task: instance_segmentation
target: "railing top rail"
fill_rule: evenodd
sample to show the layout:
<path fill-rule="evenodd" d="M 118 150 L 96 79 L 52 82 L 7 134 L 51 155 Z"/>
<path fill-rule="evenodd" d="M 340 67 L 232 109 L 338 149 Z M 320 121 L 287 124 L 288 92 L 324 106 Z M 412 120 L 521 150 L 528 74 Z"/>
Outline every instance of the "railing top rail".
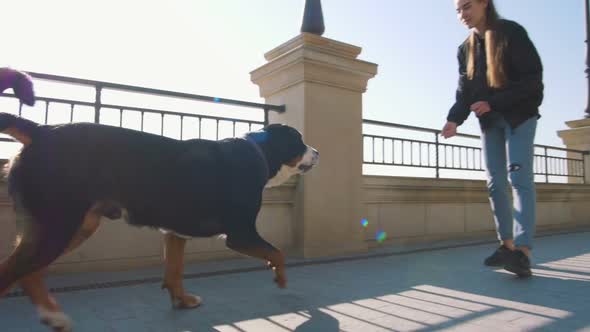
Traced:
<path fill-rule="evenodd" d="M 136 107 L 119 105 L 107 104 L 102 104 L 102 109 L 109 109 L 130 111 L 156 114 L 163 115 L 183 117 L 192 118 L 200 118 L 225 121 L 243 122 L 260 124 L 264 124 L 264 122 L 255 120 L 237 118 L 233 118 L 199 114 L 185 113 L 155 109 Z"/>
<path fill-rule="evenodd" d="M 416 131 L 427 132 L 435 134 L 440 134 L 441 130 L 437 129 L 427 128 L 408 125 L 399 124 L 368 119 L 364 119 L 362 123 L 366 124 L 384 126 L 392 127 L 400 129 L 412 130 Z M 468 138 L 480 139 L 480 137 L 476 135 L 458 133 L 457 136 Z"/>
<path fill-rule="evenodd" d="M 285 105 L 273 105 L 223 98 L 213 97 L 180 92 L 158 89 L 135 86 L 115 83 L 76 78 L 64 76 L 54 75 L 32 72 L 26 72 L 31 76 L 38 79 L 54 81 L 79 85 L 83 85 L 94 86 L 100 88 L 105 88 L 115 90 L 119 90 L 171 97 L 189 99 L 215 103 L 221 103 L 230 105 L 276 111 L 281 113 L 285 111 Z"/>
<path fill-rule="evenodd" d="M 388 122 L 367 119 L 363 119 L 364 124 L 376 125 L 396 128 L 401 129 L 418 131 L 431 133 L 436 134 L 440 134 L 441 130 L 434 129 L 414 126 L 399 124 Z M 579 153 L 585 155 L 590 154 L 590 151 L 577 150 L 552 146 L 537 144 L 535 144 L 535 147 L 561 151 Z M 466 134 L 458 133 L 456 136 L 476 139 L 480 139 L 481 137 L 477 135 Z"/>
<path fill-rule="evenodd" d="M 186 117 L 210 119 L 214 120 L 243 122 L 259 124 L 264 124 L 264 122 L 255 120 L 239 118 L 233 118 L 216 116 L 201 114 L 197 114 L 178 112 L 147 108 L 136 107 L 132 106 L 111 104 L 101 104 L 101 107 L 105 109 L 116 109 L 128 111 L 132 111 L 146 113 L 151 113 L 163 115 Z M 92 102 L 74 101 L 76 100 L 55 98 L 39 97 L 36 101 L 85 106 L 93 106 L 96 105 Z M 12 94 L 0 93 L 0 97 L 16 97 Z"/>
<path fill-rule="evenodd" d="M 366 124 L 378 125 L 383 126 L 393 127 L 403 129 L 414 130 L 418 131 L 436 133 L 440 133 L 440 130 L 433 129 L 414 126 L 399 124 L 381 121 L 368 119 L 363 119 L 363 123 Z"/>
<path fill-rule="evenodd" d="M 36 101 L 39 102 L 48 102 L 53 103 L 68 104 L 72 104 L 80 106 L 88 106 L 93 107 L 95 106 L 95 102 L 66 99 L 61 98 L 41 97 L 36 97 Z M 0 93 L 0 97 L 7 97 L 16 98 L 15 94 L 9 93 Z"/>
<path fill-rule="evenodd" d="M 573 149 L 564 148 L 552 146 L 537 144 L 535 144 L 535 147 L 541 148 L 545 148 L 553 150 L 557 150 L 561 151 L 579 153 L 584 155 L 586 154 L 590 154 L 590 151 L 577 150 Z"/>

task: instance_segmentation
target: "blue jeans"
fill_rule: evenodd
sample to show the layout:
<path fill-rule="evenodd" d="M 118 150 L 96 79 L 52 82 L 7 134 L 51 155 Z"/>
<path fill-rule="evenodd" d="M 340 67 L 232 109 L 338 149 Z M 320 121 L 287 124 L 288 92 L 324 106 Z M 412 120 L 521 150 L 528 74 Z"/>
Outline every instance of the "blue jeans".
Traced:
<path fill-rule="evenodd" d="M 537 122 L 536 116 L 529 119 L 513 130 L 500 115 L 491 122 L 491 126 L 482 131 L 482 137 L 483 153 L 486 167 L 487 183 L 489 197 L 499 240 L 507 240 L 514 239 L 515 246 L 521 246 L 532 248 L 532 241 L 535 233 L 536 215 L 536 197 L 533 168 L 534 148 L 534 141 Z M 511 205 L 508 188 L 508 177 L 512 185 L 513 203 Z"/>

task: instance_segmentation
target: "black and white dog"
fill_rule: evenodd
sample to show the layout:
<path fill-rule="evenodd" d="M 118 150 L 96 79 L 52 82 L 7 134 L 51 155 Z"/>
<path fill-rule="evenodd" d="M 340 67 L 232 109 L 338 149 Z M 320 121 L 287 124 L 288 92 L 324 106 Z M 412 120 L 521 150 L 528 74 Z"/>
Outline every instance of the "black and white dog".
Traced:
<path fill-rule="evenodd" d="M 57 331 L 70 330 L 70 322 L 43 285 L 42 270 L 61 255 L 77 247 L 96 230 L 102 216 L 112 219 L 123 217 L 129 224 L 165 230 L 166 270 L 162 287 L 168 289 L 174 308 L 193 308 L 201 303 L 200 297 L 185 293 L 182 282 L 185 237 L 206 237 L 226 233 L 226 246 L 240 253 L 266 260 L 273 269 L 278 287 L 286 287 L 284 255 L 260 236 L 256 229 L 256 219 L 260 209 L 263 189 L 268 186 L 278 185 L 293 175 L 306 172 L 318 163 L 319 153 L 304 143 L 298 130 L 285 125 L 273 124 L 243 137 L 212 141 L 200 139 L 181 141 L 123 128 L 86 123 L 58 125 L 41 125 L 10 114 L 0 113 L 0 131 L 23 143 L 23 148 L 8 167 L 9 192 L 14 202 L 20 232 L 14 252 L 0 264 L 0 295 L 8 291 L 17 281 L 39 309 L 42 320 Z"/>

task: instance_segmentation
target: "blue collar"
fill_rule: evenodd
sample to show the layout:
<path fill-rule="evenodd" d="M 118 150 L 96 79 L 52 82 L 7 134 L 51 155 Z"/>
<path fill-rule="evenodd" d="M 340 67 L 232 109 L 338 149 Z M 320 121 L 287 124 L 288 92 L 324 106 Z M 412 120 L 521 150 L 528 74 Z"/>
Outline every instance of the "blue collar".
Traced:
<path fill-rule="evenodd" d="M 266 180 L 270 179 L 269 178 L 269 169 L 268 162 L 264 153 L 258 144 L 256 140 L 249 136 L 248 136 L 244 139 L 248 142 L 252 145 L 253 145 L 255 149 L 258 153 L 263 162 L 264 166 L 264 171 Z"/>

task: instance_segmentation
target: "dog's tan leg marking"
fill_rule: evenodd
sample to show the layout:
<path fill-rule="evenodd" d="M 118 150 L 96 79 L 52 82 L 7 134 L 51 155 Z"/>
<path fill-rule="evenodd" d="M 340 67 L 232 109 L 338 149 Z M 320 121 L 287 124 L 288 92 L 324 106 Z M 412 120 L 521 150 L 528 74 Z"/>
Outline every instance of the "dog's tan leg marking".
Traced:
<path fill-rule="evenodd" d="M 19 280 L 22 288 L 27 292 L 33 304 L 44 303 L 48 303 L 45 299 L 49 296 L 47 289 L 43 283 L 42 280 L 43 271 L 38 271 L 24 277 Z M 100 215 L 97 215 L 92 208 L 86 215 L 83 223 L 70 243 L 64 253 L 65 254 L 72 251 L 78 247 L 96 231 L 99 225 Z M 51 305 L 47 304 L 46 308 L 51 310 Z"/>
<path fill-rule="evenodd" d="M 11 254 L 0 263 L 0 277 L 8 277 L 9 285 L 2 284 L 0 288 L 0 297 L 4 295 L 17 284 L 22 275 L 19 271 L 25 269 L 28 264 L 26 261 L 35 250 L 35 243 L 39 235 L 39 231 L 31 217 L 22 207 L 18 200 L 15 200 L 16 223 L 17 229 L 17 235 L 14 244 L 14 248 Z"/>
<path fill-rule="evenodd" d="M 198 307 L 202 302 L 200 297 L 190 294 L 185 292 L 183 285 L 184 261 L 184 252 L 186 240 L 171 233 L 165 233 L 165 246 L 164 250 L 165 262 L 165 274 L 162 289 L 167 289 L 171 299 L 173 307 L 177 309 L 188 309 Z"/>
<path fill-rule="evenodd" d="M 67 248 L 64 253 L 68 253 L 72 251 L 78 247 L 86 240 L 94 234 L 100 225 L 100 221 L 101 215 L 98 211 L 99 211 L 101 206 L 100 203 L 96 203 L 86 214 L 84 220 L 74 237 L 70 242 Z"/>
<path fill-rule="evenodd" d="M 50 295 L 48 290 L 43 280 L 44 271 L 36 271 L 20 279 L 19 282 L 22 288 L 29 297 L 31 301 L 31 303 L 37 306 L 40 306 L 48 310 L 55 311 L 61 310 L 54 298 Z"/>
<path fill-rule="evenodd" d="M 32 304 L 36 306 L 38 311 L 40 321 L 44 324 L 49 326 L 55 331 L 64 332 L 71 331 L 72 323 L 69 317 L 64 313 L 54 297 L 50 295 L 49 291 L 44 283 L 42 271 L 36 271 L 23 278 L 19 281 L 22 288 L 30 299 Z"/>
<path fill-rule="evenodd" d="M 41 321 L 52 328 L 56 331 L 69 331 L 71 328 L 71 320 L 64 314 L 54 298 L 50 294 L 44 282 L 42 271 L 36 271 L 20 279 L 20 285 L 31 301 L 33 305 L 37 306 Z M 97 204 L 86 213 L 83 223 L 63 254 L 71 252 L 78 247 L 96 231 L 100 223 L 100 219 L 101 215 L 97 213 L 99 205 Z"/>
<path fill-rule="evenodd" d="M 50 294 L 43 281 L 43 269 L 59 256 L 76 248 L 95 232 L 99 225 L 101 207 L 105 203 L 99 202 L 85 213 L 81 224 L 71 237 L 71 241 L 64 243 L 64 247 L 58 242 L 53 243 L 47 240 L 46 233 L 41 227 L 42 223 L 33 220 L 29 213 L 23 208 L 18 199 L 15 199 L 15 208 L 18 225 L 22 227 L 17 238 L 15 250 L 7 259 L 0 263 L 0 293 L 7 291 L 14 282 L 19 282 L 33 304 L 37 306 L 41 322 L 49 326 L 56 332 L 62 332 L 71 331 L 71 320 L 63 313 L 55 300 Z M 57 254 L 43 263 L 37 269 L 31 267 L 42 249 L 52 245 L 58 245 L 52 248 L 54 252 L 49 255 Z M 60 253 L 55 248 L 64 248 Z"/>
<path fill-rule="evenodd" d="M 272 250 L 260 248 L 248 248 L 230 247 L 231 249 L 243 254 L 253 257 L 262 259 L 267 261 L 267 266 L 272 269 L 275 276 L 274 281 L 279 288 L 287 288 L 287 280 L 285 266 L 285 257 L 283 253 L 279 249 Z"/>

